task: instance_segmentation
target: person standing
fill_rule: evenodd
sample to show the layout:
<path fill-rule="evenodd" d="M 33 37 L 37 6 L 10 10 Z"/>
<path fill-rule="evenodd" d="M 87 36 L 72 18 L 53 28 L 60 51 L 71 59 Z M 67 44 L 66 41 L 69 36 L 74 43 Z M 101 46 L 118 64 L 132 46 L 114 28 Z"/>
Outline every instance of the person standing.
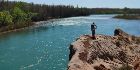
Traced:
<path fill-rule="evenodd" d="M 91 25 L 92 37 L 94 39 L 96 39 L 95 35 L 95 31 L 97 28 L 97 27 L 93 21 L 93 25 L 92 23 Z"/>

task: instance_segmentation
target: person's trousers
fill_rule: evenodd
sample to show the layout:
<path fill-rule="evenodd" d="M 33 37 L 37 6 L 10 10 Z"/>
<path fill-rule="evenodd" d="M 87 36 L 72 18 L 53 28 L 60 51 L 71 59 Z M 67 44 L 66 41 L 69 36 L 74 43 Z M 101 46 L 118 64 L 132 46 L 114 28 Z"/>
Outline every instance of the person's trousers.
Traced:
<path fill-rule="evenodd" d="M 96 39 L 95 36 L 95 30 L 93 30 L 92 33 L 92 38 L 95 39 Z"/>

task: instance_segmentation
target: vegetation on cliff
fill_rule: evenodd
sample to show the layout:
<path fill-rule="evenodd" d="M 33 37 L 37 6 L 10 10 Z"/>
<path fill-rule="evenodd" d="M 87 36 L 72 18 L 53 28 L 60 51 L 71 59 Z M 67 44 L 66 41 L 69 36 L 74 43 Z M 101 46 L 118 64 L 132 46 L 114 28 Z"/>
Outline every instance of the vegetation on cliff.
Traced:
<path fill-rule="evenodd" d="M 35 15 L 35 13 L 27 12 L 27 13 L 19 8 L 20 7 L 15 7 L 9 11 L 5 10 L 1 11 L 0 14 L 0 32 L 11 30 L 24 27 L 31 25 L 32 25 L 31 20 L 32 22 L 31 18 Z"/>

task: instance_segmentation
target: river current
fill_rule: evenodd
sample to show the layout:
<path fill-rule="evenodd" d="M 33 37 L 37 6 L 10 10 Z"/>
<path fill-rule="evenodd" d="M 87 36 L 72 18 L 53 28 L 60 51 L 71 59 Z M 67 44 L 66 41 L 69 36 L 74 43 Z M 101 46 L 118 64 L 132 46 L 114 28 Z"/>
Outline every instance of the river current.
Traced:
<path fill-rule="evenodd" d="M 113 35 L 113 33 L 116 28 L 120 28 L 126 32 L 133 35 L 140 36 L 140 20 L 133 20 L 117 19 L 111 18 L 115 15 L 92 15 L 88 16 L 72 17 L 69 18 L 55 19 L 47 21 L 38 22 L 38 23 L 36 26 L 22 30 L 3 34 L 0 35 L 0 70 L 65 70 L 67 69 L 67 65 L 69 61 L 69 47 L 72 42 L 81 35 L 86 34 L 91 34 L 90 27 L 90 26 L 94 21 L 97 26 L 96 34 L 102 34 L 109 35 Z"/>

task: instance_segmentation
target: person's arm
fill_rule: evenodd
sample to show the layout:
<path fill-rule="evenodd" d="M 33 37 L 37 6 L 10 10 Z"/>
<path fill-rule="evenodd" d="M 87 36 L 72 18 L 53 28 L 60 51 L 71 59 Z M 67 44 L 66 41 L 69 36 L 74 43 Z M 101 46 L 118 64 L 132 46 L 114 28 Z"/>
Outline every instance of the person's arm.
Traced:
<path fill-rule="evenodd" d="M 93 25 L 91 25 L 91 32 L 93 29 Z"/>
<path fill-rule="evenodd" d="M 95 24 L 95 29 L 97 29 L 97 26 Z"/>

